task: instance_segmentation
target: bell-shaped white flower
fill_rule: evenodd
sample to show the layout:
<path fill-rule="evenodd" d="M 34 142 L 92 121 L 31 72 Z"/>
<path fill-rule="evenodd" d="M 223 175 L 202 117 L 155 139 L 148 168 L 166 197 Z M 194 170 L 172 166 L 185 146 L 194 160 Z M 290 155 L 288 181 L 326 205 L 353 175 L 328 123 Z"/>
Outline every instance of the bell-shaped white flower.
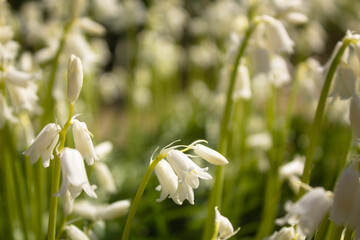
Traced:
<path fill-rule="evenodd" d="M 334 200 L 332 208 L 330 212 L 330 218 L 335 224 L 340 225 L 346 225 L 350 224 L 351 227 L 356 227 L 357 216 L 359 212 L 355 210 L 360 208 L 360 184 L 359 180 L 360 174 L 358 170 L 358 166 L 359 162 L 356 160 L 344 169 L 338 181 L 337 181 L 334 193 Z"/>
<path fill-rule="evenodd" d="M 178 150 L 170 150 L 167 156 L 167 159 L 179 178 L 180 182 L 184 181 L 188 184 L 194 189 L 198 188 L 199 184 L 199 178 L 201 178 L 207 180 L 212 179 L 212 176 L 206 172 L 209 168 L 201 168 L 197 165 L 186 155 L 182 152 Z"/>
<path fill-rule="evenodd" d="M 262 19 L 267 25 L 265 29 L 265 36 L 270 49 L 277 53 L 282 52 L 288 53 L 292 53 L 295 44 L 294 43 L 290 38 L 282 22 L 270 16 L 266 15 L 265 15 L 261 17 Z"/>
<path fill-rule="evenodd" d="M 346 64 L 345 63 L 341 63 L 338 67 L 336 73 L 335 83 L 332 91 L 329 96 L 332 97 L 336 98 L 338 95 L 342 101 L 343 100 L 351 98 L 355 93 L 355 87 L 356 77 L 354 72 L 353 69 Z"/>
<path fill-rule="evenodd" d="M 193 149 L 196 154 L 210 163 L 216 165 L 223 165 L 228 164 L 228 161 L 223 155 L 216 151 L 208 147 L 201 144 L 196 144 L 193 148 Z"/>
<path fill-rule="evenodd" d="M 78 19 L 78 23 L 82 30 L 87 33 L 94 35 L 101 36 L 105 34 L 106 32 L 106 28 L 103 26 L 87 17 L 83 17 Z"/>
<path fill-rule="evenodd" d="M 117 201 L 113 203 L 103 206 L 99 206 L 97 210 L 97 218 L 103 220 L 109 220 L 121 217 L 122 216 L 126 215 L 130 207 L 130 201 L 128 200 L 120 200 L 122 201 Z"/>
<path fill-rule="evenodd" d="M 276 223 L 280 225 L 288 224 L 293 225 L 298 224 L 297 230 L 301 234 L 311 237 L 314 231 L 318 226 L 332 204 L 333 200 L 332 193 L 328 191 L 321 187 L 317 187 L 306 193 L 300 200 L 295 203 L 287 202 L 285 205 L 285 210 L 289 213 L 284 217 L 276 220 Z"/>
<path fill-rule="evenodd" d="M 27 156 L 30 156 L 30 163 L 32 164 L 36 163 L 41 156 L 43 164 L 44 167 L 48 167 L 50 164 L 50 159 L 53 159 L 53 151 L 59 139 L 59 131 L 61 130 L 60 126 L 54 123 L 49 123 L 44 127 L 32 143 L 31 145 L 23 154 Z"/>
<path fill-rule="evenodd" d="M 73 125 L 73 135 L 75 144 L 75 148 L 79 151 L 86 160 L 88 165 L 92 165 L 94 162 L 94 160 L 98 160 L 98 158 L 96 155 L 94 147 L 91 138 L 91 134 L 87 128 L 87 127 L 86 123 L 78 121 L 77 119 L 73 119 L 72 121 Z"/>
<path fill-rule="evenodd" d="M 178 150 L 170 150 L 167 155 L 167 159 L 177 175 L 179 179 L 178 187 L 174 197 L 172 197 L 175 203 L 180 204 L 187 198 L 191 204 L 194 204 L 194 196 L 193 189 L 199 188 L 199 178 L 207 180 L 212 179 L 212 176 L 206 172 L 209 168 L 201 168 L 197 165 L 186 155 L 182 152 Z"/>
<path fill-rule="evenodd" d="M 245 65 L 244 65 L 243 64 L 238 67 L 236 80 L 235 85 L 235 87 L 232 98 L 236 100 L 236 99 L 240 99 L 249 100 L 251 97 L 252 96 L 251 87 L 250 75 L 248 69 Z"/>
<path fill-rule="evenodd" d="M 291 188 L 295 193 L 298 193 L 300 186 L 298 183 L 301 182 L 300 177 L 302 175 L 304 167 L 305 161 L 305 157 L 303 156 L 296 155 L 293 161 L 291 161 L 283 165 L 279 168 L 279 178 L 282 180 L 288 180 Z"/>
<path fill-rule="evenodd" d="M 166 160 L 161 160 L 155 167 L 155 173 L 158 179 L 160 184 L 160 188 L 156 188 L 162 191 L 159 199 L 157 199 L 157 202 L 163 201 L 168 195 L 172 198 L 174 197 L 178 187 L 178 177 L 173 170 L 170 165 Z"/>
<path fill-rule="evenodd" d="M 227 217 L 222 216 L 218 209 L 217 205 L 215 208 L 215 215 L 216 213 L 215 219 L 215 223 L 218 224 L 219 224 L 218 237 L 217 239 L 221 240 L 225 240 L 228 239 L 236 234 L 240 229 L 240 227 L 236 230 L 234 232 L 234 229 L 231 223 Z"/>
<path fill-rule="evenodd" d="M 67 234 L 67 237 L 71 240 L 89 240 L 89 237 L 82 231 L 77 227 L 74 225 L 69 225 L 65 227 L 65 230 Z"/>
<path fill-rule="evenodd" d="M 76 201 L 74 205 L 73 212 L 76 215 L 84 219 L 89 220 L 96 220 L 97 218 L 97 206 L 90 202 L 86 200 L 78 200 L 80 201 Z"/>
<path fill-rule="evenodd" d="M 71 56 L 68 63 L 68 79 L 67 94 L 70 104 L 73 104 L 78 98 L 80 94 L 82 88 L 83 82 L 83 71 L 82 64 L 80 58 L 75 56 L 76 55 L 71 55 Z"/>
<path fill-rule="evenodd" d="M 68 148 L 64 148 L 59 155 L 60 159 L 61 166 L 62 172 L 62 183 L 59 192 L 56 193 L 55 196 L 59 196 L 65 194 L 68 189 L 72 199 L 76 198 L 80 194 L 83 189 L 87 195 L 93 198 L 98 198 L 94 190 L 97 186 L 90 186 L 86 172 L 84 163 L 83 158 L 80 153 L 80 152 L 75 149 Z"/>

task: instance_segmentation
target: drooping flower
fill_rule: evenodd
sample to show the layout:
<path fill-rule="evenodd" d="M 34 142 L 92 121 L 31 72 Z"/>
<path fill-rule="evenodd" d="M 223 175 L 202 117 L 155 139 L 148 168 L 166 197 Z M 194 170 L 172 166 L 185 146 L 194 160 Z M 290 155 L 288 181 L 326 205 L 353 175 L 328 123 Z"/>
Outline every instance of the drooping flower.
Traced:
<path fill-rule="evenodd" d="M 66 191 L 69 190 L 72 199 L 76 198 L 80 194 L 83 189 L 88 196 L 93 198 L 97 198 L 95 191 L 94 193 L 95 186 L 90 186 L 86 172 L 84 163 L 83 158 L 78 150 L 65 147 L 59 154 L 62 172 L 62 184 L 59 191 L 54 196 L 59 196 L 65 194 Z"/>
<path fill-rule="evenodd" d="M 87 127 L 86 123 L 78 121 L 77 119 L 73 119 L 72 121 L 73 125 L 73 135 L 75 144 L 75 148 L 79 151 L 86 160 L 88 165 L 92 165 L 94 162 L 94 160 L 98 160 L 98 158 L 96 155 L 95 150 L 93 144 L 91 140 L 91 134 L 87 128 Z"/>
<path fill-rule="evenodd" d="M 125 215 L 128 211 L 130 207 L 130 201 L 128 200 L 122 200 L 106 205 L 100 205 L 97 209 L 97 218 L 103 220 L 109 220 L 113 219 L 118 218 Z"/>
<path fill-rule="evenodd" d="M 179 185 L 176 193 L 173 199 L 176 203 L 181 204 L 183 200 L 188 199 L 191 204 L 194 204 L 194 196 L 193 189 L 199 188 L 199 178 L 207 180 L 212 179 L 212 176 L 206 172 L 209 168 L 201 168 L 197 165 L 186 155 L 182 152 L 178 150 L 170 150 L 167 155 L 167 159 L 177 175 L 179 179 Z"/>
<path fill-rule="evenodd" d="M 105 163 L 101 162 L 97 162 L 94 166 L 94 168 L 99 184 L 105 191 L 109 193 L 113 193 L 116 192 L 116 187 L 113 176 L 112 175 L 109 168 L 108 167 Z"/>
<path fill-rule="evenodd" d="M 166 160 L 161 160 L 155 167 L 155 173 L 159 181 L 160 185 L 157 189 L 161 190 L 161 194 L 159 199 L 157 199 L 157 202 L 163 201 L 168 195 L 172 198 L 174 198 L 176 192 L 178 187 L 178 177 L 173 170 L 170 165 Z"/>
<path fill-rule="evenodd" d="M 306 237 L 296 232 L 293 226 L 289 227 L 284 227 L 279 231 L 274 232 L 271 236 L 264 239 L 265 240 L 305 240 Z"/>
<path fill-rule="evenodd" d="M 61 130 L 60 126 L 54 123 L 49 123 L 44 127 L 32 143 L 31 145 L 23 154 L 27 156 L 30 156 L 30 163 L 32 164 L 36 163 L 41 156 L 43 164 L 44 167 L 48 167 L 50 164 L 50 159 L 53 159 L 53 151 L 59 139 L 59 131 Z"/>
<path fill-rule="evenodd" d="M 215 208 L 215 215 L 216 213 L 215 219 L 215 223 L 218 224 L 219 224 L 218 237 L 217 239 L 220 240 L 224 240 L 228 239 L 236 234 L 240 229 L 240 227 L 238 227 L 234 232 L 234 229 L 231 223 L 227 217 L 222 216 L 218 209 L 217 205 Z"/>
<path fill-rule="evenodd" d="M 311 190 L 304 195 L 300 200 L 295 203 L 287 202 L 285 205 L 285 210 L 288 212 L 287 215 L 282 218 L 276 220 L 276 223 L 280 225 L 287 223 L 291 225 L 298 225 L 297 232 L 298 230 L 299 234 L 306 235 L 307 237 L 311 237 L 314 231 L 318 226 L 332 204 L 333 200 L 332 193 L 328 191 L 321 187 L 318 187 Z"/>

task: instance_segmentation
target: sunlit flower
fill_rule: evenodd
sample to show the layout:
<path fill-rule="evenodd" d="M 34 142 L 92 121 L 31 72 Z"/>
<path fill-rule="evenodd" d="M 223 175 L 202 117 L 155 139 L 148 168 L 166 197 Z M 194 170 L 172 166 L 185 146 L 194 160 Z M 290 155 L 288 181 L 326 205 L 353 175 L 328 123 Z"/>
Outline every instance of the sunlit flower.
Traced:
<path fill-rule="evenodd" d="M 116 187 L 113 176 L 112 175 L 109 168 L 108 167 L 105 163 L 101 162 L 97 162 L 94 166 L 94 168 L 97 178 L 102 189 L 109 193 L 113 193 L 116 192 Z"/>
<path fill-rule="evenodd" d="M 50 159 L 53 159 L 53 151 L 59 139 L 59 131 L 61 130 L 60 126 L 54 123 L 49 123 L 44 127 L 32 143 L 31 145 L 23 154 L 27 156 L 30 156 L 30 163 L 32 164 L 36 163 L 41 156 L 43 164 L 44 167 L 48 167 L 50 163 Z"/>
<path fill-rule="evenodd" d="M 286 216 L 282 218 L 276 220 L 276 223 L 280 225 L 287 223 L 291 225 L 299 224 L 297 230 L 301 234 L 311 237 L 314 232 L 329 209 L 333 201 L 332 192 L 326 191 L 322 187 L 318 187 L 311 190 L 304 195 L 300 200 L 295 203 L 287 202 L 285 205 L 285 210 L 288 212 Z"/>
<path fill-rule="evenodd" d="M 130 201 L 128 200 L 122 200 L 106 205 L 100 205 L 97 209 L 97 218 L 103 220 L 109 220 L 113 219 L 118 218 L 125 215 L 128 211 L 130 207 Z"/>
<path fill-rule="evenodd" d="M 67 237 L 71 240 L 89 240 L 89 237 L 82 231 L 77 227 L 74 225 L 69 225 L 65 227 L 65 230 L 67 234 Z"/>
<path fill-rule="evenodd" d="M 66 191 L 66 192 L 63 199 L 63 205 L 62 203 L 63 208 L 63 212 L 65 217 L 69 215 L 73 212 L 74 201 L 75 200 L 71 198 L 71 195 L 69 191 Z"/>
<path fill-rule="evenodd" d="M 158 179 L 160 184 L 158 188 L 156 189 L 161 190 L 161 194 L 159 199 L 157 199 L 158 202 L 163 201 L 169 195 L 172 199 L 175 195 L 176 191 L 178 187 L 178 177 L 173 170 L 170 165 L 166 160 L 162 160 L 156 165 L 155 169 L 155 173 Z"/>
<path fill-rule="evenodd" d="M 294 227 L 283 227 L 278 231 L 274 232 L 271 236 L 264 239 L 265 240 L 305 240 L 306 236 L 304 236 L 300 234 L 295 231 Z"/>
<path fill-rule="evenodd" d="M 215 208 L 215 215 L 216 213 L 215 222 L 217 224 L 219 224 L 218 237 L 217 239 L 220 240 L 224 240 L 228 239 L 236 234 L 240 229 L 240 227 L 238 227 L 234 232 L 234 229 L 229 219 L 221 215 L 219 211 L 217 205 Z"/>
<path fill-rule="evenodd" d="M 83 158 L 80 153 L 80 152 L 74 149 L 68 148 L 64 148 L 59 154 L 62 172 L 62 184 L 59 191 L 54 195 L 59 196 L 65 194 L 68 189 L 72 199 L 76 198 L 80 194 L 83 189 L 87 195 L 93 198 L 97 197 L 96 193 L 94 192 L 95 186 L 90 186 L 86 172 L 84 163 Z"/>
<path fill-rule="evenodd" d="M 5 99 L 1 93 L 0 94 L 0 127 L 1 129 L 4 125 L 6 121 L 8 121 L 14 123 L 18 121 L 18 119 L 12 114 L 12 110 L 7 104 Z"/>
<path fill-rule="evenodd" d="M 218 152 L 208 147 L 201 144 L 196 144 L 193 148 L 195 153 L 199 156 L 207 161 L 212 164 L 217 165 L 223 165 L 228 164 L 228 160 L 222 155 Z"/>
<path fill-rule="evenodd" d="M 98 158 L 96 155 L 94 147 L 91 138 L 91 134 L 87 128 L 87 127 L 86 123 L 78 121 L 77 119 L 72 119 L 73 127 L 73 135 L 75 144 L 75 148 L 79 151 L 86 160 L 88 165 L 92 165 L 94 162 L 94 160 L 98 160 Z"/>

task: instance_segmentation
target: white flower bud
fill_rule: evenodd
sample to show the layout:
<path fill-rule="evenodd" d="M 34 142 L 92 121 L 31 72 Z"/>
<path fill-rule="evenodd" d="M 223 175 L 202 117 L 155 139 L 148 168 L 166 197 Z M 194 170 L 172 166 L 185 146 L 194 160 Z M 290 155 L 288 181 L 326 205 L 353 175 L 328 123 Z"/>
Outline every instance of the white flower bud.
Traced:
<path fill-rule="evenodd" d="M 157 202 L 163 201 L 169 194 L 171 196 L 169 197 L 174 197 L 177 189 L 178 187 L 178 178 L 168 162 L 166 160 L 162 160 L 156 165 L 155 169 L 155 173 L 159 181 L 161 188 L 161 194 L 159 199 L 157 199 Z"/>
<path fill-rule="evenodd" d="M 113 144 L 109 141 L 105 141 L 100 143 L 95 146 L 95 152 L 98 157 L 102 160 L 111 152 L 113 148 Z"/>
<path fill-rule="evenodd" d="M 103 26 L 87 17 L 83 17 L 79 19 L 78 19 L 80 27 L 87 33 L 94 35 L 102 36 L 103 35 L 106 33 L 106 28 L 103 27 Z"/>
<path fill-rule="evenodd" d="M 122 200 L 110 204 L 106 206 L 99 206 L 97 212 L 97 218 L 100 219 L 105 220 L 109 220 L 121 217 L 122 216 L 126 215 L 130 207 L 130 201 L 126 200 Z"/>
<path fill-rule="evenodd" d="M 43 128 L 31 145 L 23 154 L 27 156 L 30 156 L 30 163 L 32 164 L 36 163 L 41 156 L 43 164 L 44 167 L 48 167 L 50 163 L 50 159 L 53 159 L 53 151 L 59 139 L 59 131 L 61 130 L 60 126 L 54 123 L 49 123 Z"/>
<path fill-rule="evenodd" d="M 196 154 L 210 163 L 216 165 L 223 165 L 228 164 L 228 160 L 222 155 L 218 152 L 212 149 L 201 144 L 196 144 L 193 149 Z"/>
<path fill-rule="evenodd" d="M 69 191 L 66 191 L 66 192 L 63 199 L 63 209 L 64 215 L 65 217 L 71 214 L 73 210 L 74 200 L 75 199 L 71 199 L 71 195 Z"/>
<path fill-rule="evenodd" d="M 94 169 L 96 173 L 97 178 L 101 187 L 107 192 L 109 193 L 113 193 L 116 192 L 116 188 L 114 180 L 112 175 L 108 167 L 105 163 L 101 162 L 97 162 L 94 166 Z"/>
<path fill-rule="evenodd" d="M 236 100 L 237 99 L 241 99 L 248 100 L 250 99 L 252 95 L 250 81 L 250 77 L 248 69 L 245 65 L 240 65 L 238 68 L 236 81 L 235 84 L 235 90 L 234 90 L 232 98 Z"/>
<path fill-rule="evenodd" d="M 70 104 L 73 104 L 78 98 L 80 94 L 82 88 L 83 82 L 83 73 L 82 64 L 80 58 L 76 57 L 75 55 L 71 55 L 71 56 L 68 63 L 68 79 L 67 94 Z"/>
<path fill-rule="evenodd" d="M 96 155 L 94 147 L 91 138 L 91 134 L 87 128 L 87 127 L 86 123 L 78 121 L 77 119 L 73 119 L 72 121 L 73 125 L 73 134 L 75 145 L 75 147 L 81 154 L 86 160 L 88 165 L 92 165 L 94 162 L 94 160 L 98 160 L 98 158 Z"/>
<path fill-rule="evenodd" d="M 68 225 L 70 226 L 66 226 L 65 228 L 67 235 L 70 240 L 89 240 L 88 236 L 82 231 L 74 225 Z"/>
<path fill-rule="evenodd" d="M 80 200 L 75 202 L 73 211 L 75 215 L 87 220 L 96 220 L 97 216 L 97 207 L 88 201 L 84 200 Z"/>
<path fill-rule="evenodd" d="M 294 227 L 284 227 L 279 231 L 277 231 L 269 237 L 264 239 L 265 240 L 305 240 L 305 236 L 301 235 L 300 234 L 295 232 Z"/>
<path fill-rule="evenodd" d="M 219 233 L 218 239 L 224 240 L 228 239 L 236 234 L 240 229 L 240 227 L 235 231 L 229 219 L 221 215 L 219 211 L 217 205 L 215 208 L 216 219 L 215 217 L 215 222 L 219 224 L 219 228 L 218 235 Z"/>
<path fill-rule="evenodd" d="M 24 72 L 18 70 L 13 67 L 9 67 L 8 71 L 5 73 L 5 77 L 8 82 L 15 85 L 19 86 L 24 87 L 28 86 L 29 81 L 33 80 L 37 80 L 39 79 L 39 75 L 37 74 L 32 74 Z"/>
<path fill-rule="evenodd" d="M 88 196 L 93 198 L 97 198 L 95 191 L 94 193 L 95 186 L 90 186 L 86 172 L 84 162 L 80 152 L 74 149 L 68 148 L 64 148 L 59 155 L 60 159 L 61 166 L 62 172 L 62 183 L 59 191 L 54 196 L 59 196 L 65 194 L 68 189 L 72 199 L 76 198 L 80 194 L 83 189 Z"/>

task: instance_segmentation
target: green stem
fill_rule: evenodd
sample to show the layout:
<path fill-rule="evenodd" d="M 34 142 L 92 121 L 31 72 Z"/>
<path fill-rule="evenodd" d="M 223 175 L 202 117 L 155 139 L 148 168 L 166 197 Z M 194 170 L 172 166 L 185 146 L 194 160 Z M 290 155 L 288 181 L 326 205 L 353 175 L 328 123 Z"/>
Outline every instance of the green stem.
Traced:
<path fill-rule="evenodd" d="M 253 23 L 249 28 L 246 33 L 243 41 L 239 48 L 234 64 L 232 67 L 232 71 L 230 79 L 229 88 L 227 93 L 227 97 L 222 120 L 221 124 L 219 142 L 218 149 L 220 153 L 226 156 L 226 153 L 228 141 L 228 127 L 229 121 L 231 117 L 231 112 L 233 104 L 232 99 L 232 94 L 234 89 L 235 81 L 240 60 L 244 54 L 246 47 L 248 44 L 249 40 L 257 25 L 257 23 Z M 217 166 L 215 173 L 215 180 L 214 185 L 211 192 L 210 199 L 208 205 L 207 217 L 204 230 L 203 239 L 206 240 L 210 239 L 213 234 L 215 222 L 215 214 L 214 209 L 217 205 L 220 209 L 221 203 L 222 191 L 223 187 L 224 171 L 224 166 Z"/>
<path fill-rule="evenodd" d="M 132 224 L 140 201 L 147 184 L 153 171 L 160 160 L 161 160 L 166 156 L 159 154 L 151 163 L 147 169 L 147 170 L 141 182 L 134 199 L 131 205 L 127 219 L 122 237 L 122 240 L 127 240 L 129 237 L 131 229 Z"/>
<path fill-rule="evenodd" d="M 303 174 L 301 180 L 304 183 L 309 184 L 310 180 L 311 171 L 313 163 L 313 158 L 322 122 L 327 97 L 331 83 L 335 73 L 337 67 L 340 62 L 342 56 L 348 46 L 352 42 L 348 39 L 344 39 L 342 45 L 331 64 L 330 68 L 326 76 L 325 82 L 323 86 L 318 104 L 316 111 L 315 116 L 310 132 L 310 143 L 307 151 L 305 164 Z M 301 189 L 298 195 L 298 199 L 305 193 L 305 189 Z"/>
<path fill-rule="evenodd" d="M 53 196 L 58 190 L 60 181 L 60 177 L 61 169 L 59 156 L 56 153 L 54 159 L 54 164 L 52 178 L 51 189 L 50 208 L 49 212 L 48 235 L 48 240 L 55 240 L 56 232 L 56 219 L 57 213 L 58 197 Z M 71 121 L 73 114 L 73 104 L 70 104 L 70 108 L 69 115 L 68 119 L 64 126 L 61 130 L 59 134 L 60 135 L 59 140 L 59 145 L 57 149 L 58 153 L 59 152 L 64 148 L 66 138 L 66 134 L 68 127 L 72 124 Z"/>
<path fill-rule="evenodd" d="M 58 233 L 57 232 L 56 240 L 59 240 L 64 230 L 67 220 L 67 218 L 64 218 L 63 222 Z"/>
<path fill-rule="evenodd" d="M 42 124 L 44 125 L 49 122 L 53 122 L 51 118 L 53 116 L 55 103 L 53 97 L 52 98 L 52 93 L 55 81 L 57 71 L 59 63 L 60 56 L 64 48 L 67 38 L 68 35 L 72 26 L 75 21 L 75 19 L 71 19 L 65 26 L 64 28 L 64 32 L 59 44 L 59 47 L 54 58 L 51 66 L 51 70 L 48 85 L 47 83 L 46 95 L 43 102 L 44 112 L 42 120 Z"/>
<path fill-rule="evenodd" d="M 345 235 L 343 240 L 351 240 L 352 239 L 353 231 L 351 229 L 347 228 L 345 231 Z"/>
<path fill-rule="evenodd" d="M 323 218 L 323 219 L 316 233 L 314 240 L 321 240 L 325 239 L 326 233 L 330 222 L 328 214 Z"/>

